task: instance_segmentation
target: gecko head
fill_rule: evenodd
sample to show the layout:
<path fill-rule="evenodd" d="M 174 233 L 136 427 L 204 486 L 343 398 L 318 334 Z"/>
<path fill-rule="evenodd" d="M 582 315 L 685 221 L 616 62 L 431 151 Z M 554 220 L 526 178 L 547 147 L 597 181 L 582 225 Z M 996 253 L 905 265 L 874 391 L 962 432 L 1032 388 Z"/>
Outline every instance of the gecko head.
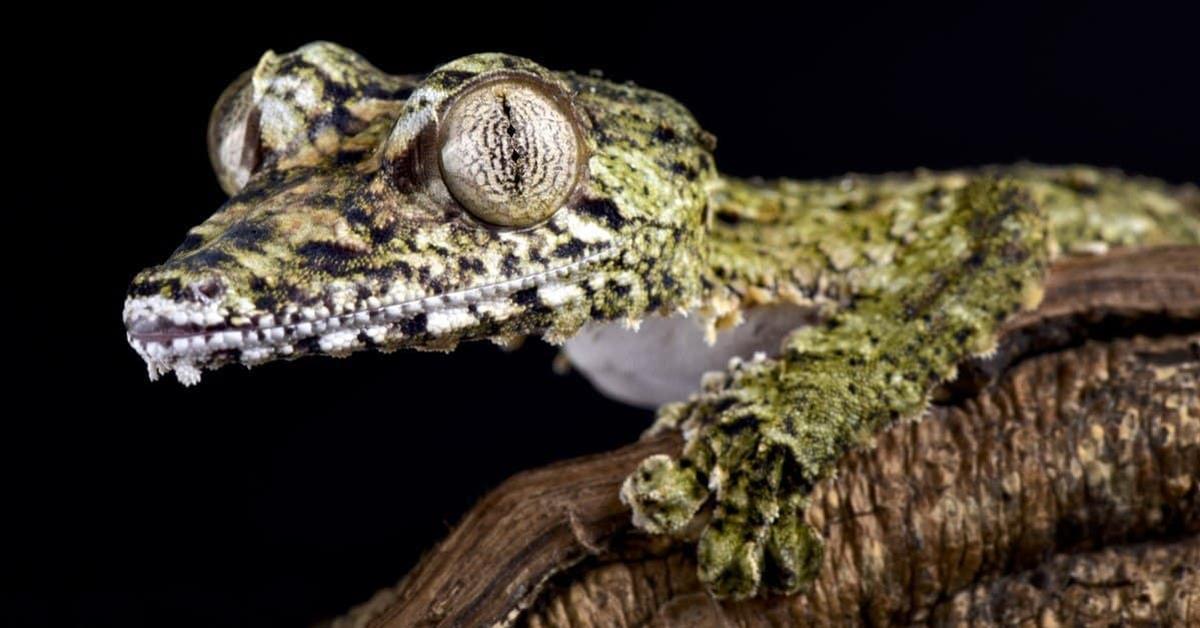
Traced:
<path fill-rule="evenodd" d="M 559 342 L 592 319 L 628 319 L 689 306 L 699 297 L 708 181 L 713 177 L 712 140 L 681 105 L 655 92 L 590 76 L 551 72 L 523 58 L 494 53 L 461 58 L 420 77 L 386 75 L 343 48 L 319 42 L 285 55 L 268 54 L 223 94 L 210 121 L 209 151 L 222 186 L 233 195 L 218 212 L 193 229 L 165 263 L 140 272 L 132 282 L 123 312 L 130 343 L 147 362 L 152 379 L 172 370 L 184 384 L 196 383 L 203 369 L 238 362 L 248 365 L 311 354 L 343 355 L 366 348 L 448 350 L 465 340 L 490 339 L 500 342 L 531 333 Z"/>

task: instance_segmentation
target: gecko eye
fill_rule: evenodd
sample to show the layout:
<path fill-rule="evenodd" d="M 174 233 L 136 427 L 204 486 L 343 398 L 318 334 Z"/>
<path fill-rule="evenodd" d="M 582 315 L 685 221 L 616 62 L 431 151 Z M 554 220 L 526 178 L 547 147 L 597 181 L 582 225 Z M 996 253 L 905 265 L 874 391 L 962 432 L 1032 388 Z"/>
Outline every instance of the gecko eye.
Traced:
<path fill-rule="evenodd" d="M 207 141 L 210 160 L 222 188 L 230 196 L 242 188 L 262 163 L 263 152 L 259 132 L 260 113 L 253 101 L 253 89 L 251 83 L 252 71 L 246 71 L 222 93 L 210 116 L 207 134 Z"/>
<path fill-rule="evenodd" d="M 439 128 L 438 155 L 442 177 L 453 198 L 476 217 L 486 222 L 505 227 L 527 227 L 548 219 L 572 194 L 585 162 L 583 144 L 573 115 L 568 106 L 547 92 L 553 88 L 540 86 L 528 80 L 500 79 L 483 83 L 456 97 Z"/>

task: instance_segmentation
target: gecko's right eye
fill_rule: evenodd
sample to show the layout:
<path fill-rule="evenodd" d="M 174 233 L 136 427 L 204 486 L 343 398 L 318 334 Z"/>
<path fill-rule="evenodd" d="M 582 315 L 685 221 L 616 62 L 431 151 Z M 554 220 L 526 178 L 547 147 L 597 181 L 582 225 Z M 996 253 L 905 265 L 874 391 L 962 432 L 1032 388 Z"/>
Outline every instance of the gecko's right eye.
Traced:
<path fill-rule="evenodd" d="M 455 200 L 478 219 L 497 226 L 520 228 L 541 223 L 553 215 L 571 197 L 586 162 L 583 141 L 574 115 L 557 88 L 525 77 L 512 76 L 488 79 L 462 93 L 452 102 L 439 127 L 437 152 L 442 179 Z"/>

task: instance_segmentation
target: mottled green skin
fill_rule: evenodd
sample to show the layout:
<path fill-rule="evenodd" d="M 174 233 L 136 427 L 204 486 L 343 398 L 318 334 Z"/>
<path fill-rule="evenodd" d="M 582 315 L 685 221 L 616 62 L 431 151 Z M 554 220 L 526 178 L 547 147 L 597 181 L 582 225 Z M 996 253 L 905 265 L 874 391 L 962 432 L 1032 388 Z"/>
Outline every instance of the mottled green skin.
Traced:
<path fill-rule="evenodd" d="M 653 533 L 683 532 L 710 501 L 715 505 L 699 544 L 701 578 L 716 595 L 741 597 L 767 590 L 791 593 L 804 583 L 819 565 L 820 540 L 802 521 L 806 494 L 840 456 L 890 421 L 918 417 L 934 384 L 950 377 L 963 358 L 991 350 L 997 326 L 1016 309 L 1035 305 L 1047 261 L 1057 255 L 1098 252 L 1108 246 L 1200 242 L 1200 194 L 1194 189 L 1083 167 L 1021 166 L 941 173 L 924 172 L 812 182 L 738 180 L 717 175 L 710 154 L 714 143 L 683 107 L 659 93 L 590 76 L 551 72 L 516 56 L 476 55 L 452 62 L 421 78 L 389 76 L 333 44 L 312 44 L 287 55 L 269 55 L 225 93 L 215 112 L 209 138 L 219 179 L 234 195 L 219 212 L 193 230 L 168 261 L 135 277 L 125 313 L 131 341 L 156 375 L 174 370 L 185 384 L 199 380 L 199 370 L 231 362 L 251 364 L 315 353 L 342 355 L 361 348 L 449 349 L 462 340 L 497 340 L 535 333 L 559 343 L 589 321 L 637 321 L 647 315 L 689 312 L 715 336 L 757 305 L 784 302 L 818 309 L 825 322 L 793 333 L 776 355 L 755 357 L 706 378 L 692 399 L 662 407 L 656 429 L 684 428 L 688 446 L 677 461 L 663 455 L 647 459 L 621 489 L 637 525 Z M 496 75 L 536 80 L 569 101 L 587 145 L 587 168 L 572 199 L 546 223 L 521 231 L 483 225 L 452 199 L 429 160 L 429 139 L 456 93 Z M 155 349 L 150 344 L 232 332 L 248 344 L 190 353 Z"/>
<path fill-rule="evenodd" d="M 935 383 L 952 377 L 962 359 L 992 351 L 996 327 L 1014 311 L 1037 304 L 1046 261 L 1057 255 L 1097 253 L 1112 245 L 1141 246 L 1200 242 L 1200 192 L 1090 167 L 1017 166 L 942 173 L 924 172 L 812 182 L 721 180 L 710 189 L 715 219 L 710 231 L 703 312 L 716 329 L 737 323 L 750 306 L 780 302 L 816 307 L 829 317 L 824 324 L 798 330 L 783 343 L 779 355 L 732 363 L 726 373 L 709 376 L 693 399 L 661 407 L 655 429 L 683 429 L 688 443 L 678 461 L 662 455 L 646 459 L 621 490 L 639 527 L 655 533 L 683 533 L 710 499 L 716 506 L 699 542 L 700 575 L 711 591 L 721 596 L 746 597 L 762 589 L 789 594 L 813 576 L 820 563 L 821 540 L 801 519 L 806 495 L 842 454 L 891 421 L 918 417 Z"/>
<path fill-rule="evenodd" d="M 995 326 L 1023 305 L 1035 304 L 1047 257 L 1044 217 L 1027 193 L 1014 185 L 983 178 L 955 191 L 905 197 L 917 203 L 916 223 L 887 266 L 881 266 L 877 284 L 857 292 L 854 305 L 840 310 L 823 324 L 796 331 L 784 342 L 780 356 L 736 363 L 725 376 L 708 380 L 704 391 L 688 403 L 664 409 L 662 420 L 699 434 L 689 442 L 679 464 L 660 458 L 648 460 L 626 485 L 623 494 L 642 527 L 657 532 L 680 532 L 714 490 L 717 508 L 699 543 L 701 578 L 711 589 L 733 597 L 754 594 L 763 580 L 774 590 L 788 593 L 813 575 L 820 555 L 820 542 L 801 520 L 806 494 L 848 448 L 865 441 L 877 428 L 898 418 L 918 415 L 933 384 L 952 375 L 956 365 L 965 355 L 990 350 Z M 657 499 L 662 486 L 667 499 Z"/>
<path fill-rule="evenodd" d="M 551 72 L 524 59 L 498 54 L 473 55 L 442 66 L 393 98 L 406 97 L 397 117 L 384 124 L 389 106 L 363 107 L 378 117 L 363 121 L 345 106 L 321 104 L 326 95 L 357 102 L 363 89 L 386 97 L 385 80 L 363 81 L 354 68 L 371 68 L 363 62 L 344 63 L 350 52 L 317 43 L 282 58 L 268 53 L 246 89 L 265 82 L 264 94 L 316 94 L 307 107 L 278 102 L 259 112 L 261 129 L 275 129 L 256 171 L 217 213 L 193 229 L 167 262 L 139 273 L 132 282 L 126 316 L 131 332 L 146 341 L 229 329 L 253 332 L 263 320 L 303 321 L 306 310 L 356 332 L 333 338 L 290 331 L 279 343 L 221 350 L 200 355 L 153 354 L 142 347 L 153 375 L 173 370 L 198 378 L 194 371 L 236 361 L 252 364 L 313 353 L 340 355 L 363 348 L 452 349 L 458 341 L 484 338 L 503 339 L 538 332 L 563 340 L 590 319 L 637 318 L 695 302 L 699 293 L 706 182 L 715 176 L 709 151 L 712 141 L 679 104 L 655 92 L 580 75 Z M 526 229 L 502 229 L 483 224 L 455 202 L 430 161 L 430 139 L 450 101 L 471 83 L 500 74 L 536 80 L 569 96 L 588 146 L 587 171 L 566 206 L 545 223 Z M 215 309 L 220 322 L 181 329 L 151 315 L 162 307 L 156 296 L 185 310 Z M 576 264 L 609 253 L 566 278 L 491 295 L 471 292 Z M 448 303 L 395 317 L 383 317 L 387 304 L 472 293 L 470 302 Z M 369 320 L 356 327 L 354 316 L 365 312 Z M 377 144 L 363 151 L 364 141 L 374 138 Z M 226 125 L 219 110 L 213 124 Z M 279 129 L 293 129 L 293 139 Z"/>
<path fill-rule="evenodd" d="M 240 190 L 255 172 L 287 170 L 302 167 L 318 167 L 360 160 L 384 140 L 420 77 L 394 76 L 378 70 L 352 51 L 331 44 L 313 43 L 286 55 L 265 52 L 257 65 L 234 81 L 219 99 L 211 117 L 208 136 L 210 157 L 222 188 L 231 196 Z M 247 133 L 241 128 L 248 123 Z"/>
<path fill-rule="evenodd" d="M 1193 186 L 1171 186 L 1157 180 L 1081 166 L 1050 167 L 1027 164 L 946 172 L 923 171 L 877 176 L 852 175 L 829 181 L 761 181 L 724 178 L 709 189 L 715 218 L 710 229 L 706 305 L 720 326 L 733 322 L 748 305 L 779 301 L 818 305 L 843 304 L 863 289 L 880 283 L 890 272 L 889 267 L 929 208 L 943 207 L 950 192 L 961 188 L 972 178 L 990 176 L 1015 180 L 1031 194 L 1046 216 L 1051 236 L 1048 246 L 1052 256 L 1101 252 L 1109 246 L 1142 246 L 1200 242 L 1200 192 Z"/>

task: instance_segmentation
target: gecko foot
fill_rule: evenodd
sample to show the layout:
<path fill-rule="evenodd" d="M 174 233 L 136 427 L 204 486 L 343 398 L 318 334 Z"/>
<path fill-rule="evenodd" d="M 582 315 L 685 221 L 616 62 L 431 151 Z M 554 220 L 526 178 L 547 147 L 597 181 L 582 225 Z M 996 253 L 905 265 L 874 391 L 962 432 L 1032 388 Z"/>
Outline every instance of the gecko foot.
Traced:
<path fill-rule="evenodd" d="M 813 446 L 830 437 L 828 430 L 806 428 L 803 423 L 789 420 L 804 403 L 792 395 L 774 400 L 782 406 L 766 405 L 760 392 L 781 374 L 779 361 L 759 360 L 736 364 L 727 376 L 709 380 L 705 391 L 683 404 L 673 404 L 660 415 L 660 421 L 680 425 L 691 438 L 678 460 L 663 454 L 645 459 L 623 485 L 620 497 L 632 508 L 635 526 L 654 534 L 682 534 L 711 497 L 714 504 L 711 517 L 700 534 L 697 550 L 699 577 L 711 593 L 718 597 L 746 598 L 764 591 L 792 594 L 815 576 L 822 557 L 822 544 L 817 533 L 803 521 L 803 507 L 813 479 L 825 467 L 806 453 L 837 448 Z"/>

